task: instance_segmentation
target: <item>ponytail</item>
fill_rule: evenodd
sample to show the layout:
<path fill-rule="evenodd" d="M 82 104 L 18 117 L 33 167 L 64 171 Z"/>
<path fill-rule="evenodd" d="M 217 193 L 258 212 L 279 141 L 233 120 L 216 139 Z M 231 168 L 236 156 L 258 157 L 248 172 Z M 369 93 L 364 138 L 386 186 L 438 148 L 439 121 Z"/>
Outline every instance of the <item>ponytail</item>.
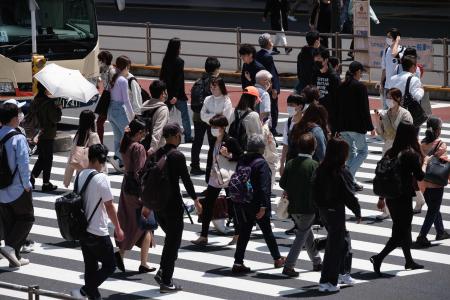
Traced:
<path fill-rule="evenodd" d="M 422 143 L 427 144 L 429 144 L 433 142 L 439 137 L 442 126 L 442 120 L 438 117 L 434 116 L 430 116 L 428 120 L 427 121 L 427 128 L 425 133 L 425 137 L 422 141 Z"/>
<path fill-rule="evenodd" d="M 354 77 L 354 73 L 353 73 L 349 70 L 348 70 L 345 75 L 345 79 L 343 83 L 341 84 L 344 85 L 348 85 L 353 78 Z"/>
<path fill-rule="evenodd" d="M 125 154 L 132 142 L 132 138 L 140 131 L 145 129 L 145 123 L 136 119 L 135 119 L 130 122 L 128 128 L 129 129 L 125 132 L 121 141 L 120 148 L 120 153 Z"/>

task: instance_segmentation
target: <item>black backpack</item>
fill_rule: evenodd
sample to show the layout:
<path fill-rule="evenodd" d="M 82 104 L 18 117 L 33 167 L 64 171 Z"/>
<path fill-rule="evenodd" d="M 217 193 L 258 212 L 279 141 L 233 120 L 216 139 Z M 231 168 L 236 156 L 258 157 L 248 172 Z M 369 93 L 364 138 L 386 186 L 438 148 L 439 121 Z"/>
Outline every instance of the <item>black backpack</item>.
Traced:
<path fill-rule="evenodd" d="M 59 228 L 62 237 L 68 241 L 74 241 L 78 240 L 84 236 L 91 220 L 92 219 L 102 200 L 101 197 L 96 205 L 94 210 L 88 220 L 86 217 L 83 205 L 83 195 L 93 177 L 100 173 L 93 171 L 88 176 L 80 191 L 78 193 L 78 182 L 79 176 L 76 178 L 73 192 L 57 199 L 55 203 L 55 209 Z"/>
<path fill-rule="evenodd" d="M 2 189 L 6 188 L 12 184 L 15 174 L 17 170 L 17 166 L 12 172 L 8 163 L 8 155 L 6 150 L 5 143 L 11 138 L 16 135 L 21 134 L 17 131 L 15 129 L 4 136 L 0 141 L 0 189 Z"/>
<path fill-rule="evenodd" d="M 235 118 L 233 122 L 231 124 L 229 130 L 229 135 L 237 140 L 242 149 L 247 149 L 247 133 L 245 128 L 243 124 L 243 121 L 245 118 L 250 112 L 248 109 L 240 118 L 237 110 L 235 110 Z"/>
<path fill-rule="evenodd" d="M 138 84 L 140 88 L 141 92 L 142 101 L 144 102 L 151 99 L 151 98 L 148 92 L 142 88 L 135 77 L 132 77 L 128 79 L 129 90 L 130 88 L 131 90 L 131 85 L 133 81 L 136 81 Z"/>
<path fill-rule="evenodd" d="M 375 172 L 375 177 L 373 181 L 373 190 L 376 195 L 385 198 L 391 199 L 400 197 L 402 193 L 402 184 L 398 157 L 391 158 L 386 155 L 377 163 L 377 166 Z"/>
<path fill-rule="evenodd" d="M 157 212 L 165 209 L 171 195 L 171 189 L 167 161 L 167 157 L 175 150 L 170 150 L 169 152 L 163 155 L 160 159 L 156 160 L 156 153 L 152 155 L 148 158 L 140 175 L 141 187 L 141 198 L 145 207 Z"/>
<path fill-rule="evenodd" d="M 193 112 L 200 113 L 201 109 L 202 109 L 205 98 L 211 95 L 211 90 L 210 92 L 209 85 L 210 81 L 209 77 L 203 77 L 199 79 L 193 84 L 193 85 L 191 89 L 191 108 Z"/>

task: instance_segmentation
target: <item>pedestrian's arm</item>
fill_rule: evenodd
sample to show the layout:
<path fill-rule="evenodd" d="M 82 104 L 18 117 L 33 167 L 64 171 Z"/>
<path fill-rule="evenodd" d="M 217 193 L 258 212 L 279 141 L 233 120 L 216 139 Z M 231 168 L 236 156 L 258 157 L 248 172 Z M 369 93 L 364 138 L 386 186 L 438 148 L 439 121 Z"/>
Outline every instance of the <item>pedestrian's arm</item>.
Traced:
<path fill-rule="evenodd" d="M 279 181 L 279 185 L 285 192 L 287 188 L 287 180 L 289 171 L 289 167 L 287 165 Z"/>
<path fill-rule="evenodd" d="M 344 202 L 347 207 L 353 212 L 357 219 L 361 219 L 361 210 L 359 202 L 357 197 L 346 187 L 346 186 L 342 179 L 341 182 L 342 186 L 341 187 L 343 195 Z"/>
<path fill-rule="evenodd" d="M 125 106 L 128 119 L 129 123 L 131 121 L 134 113 L 129 97 L 128 88 L 128 82 L 123 76 L 121 80 L 117 80 L 116 84 L 120 85 L 118 87 L 120 90 L 121 96 L 123 100 L 123 102 Z"/>
<path fill-rule="evenodd" d="M 198 199 L 197 198 L 195 190 L 187 168 L 187 164 L 184 155 L 180 153 L 177 153 L 174 155 L 175 159 L 175 166 L 177 166 L 181 179 L 189 196 L 194 200 Z"/>
<path fill-rule="evenodd" d="M 31 185 L 29 179 L 30 179 L 29 162 L 29 155 L 27 142 L 25 137 L 21 136 L 17 136 L 13 137 L 17 140 L 16 149 L 15 153 L 17 154 L 15 158 L 21 182 L 24 189 L 30 189 Z M 13 165 L 10 162 L 9 165 Z M 12 156 L 10 158 L 12 161 Z"/>
<path fill-rule="evenodd" d="M 369 12 L 371 20 L 376 24 L 379 24 L 380 22 L 377 16 L 371 6 L 369 6 Z"/>
<path fill-rule="evenodd" d="M 397 36 L 397 37 L 394 41 L 391 47 L 392 53 L 392 57 L 395 58 L 399 55 L 399 48 L 400 36 Z"/>
<path fill-rule="evenodd" d="M 174 80 L 175 82 L 174 87 L 175 85 L 175 95 L 174 95 L 177 99 L 178 100 L 182 100 L 179 98 L 184 97 L 185 92 L 184 89 L 185 89 L 184 82 L 185 84 L 184 75 L 184 61 L 180 59 L 179 59 L 176 64 L 175 76 Z"/>
<path fill-rule="evenodd" d="M 200 114 L 202 121 L 208 124 L 209 124 L 210 119 L 215 116 L 215 113 L 209 111 L 208 108 L 209 103 L 212 101 L 212 96 L 208 96 L 205 100 L 201 110 Z"/>
<path fill-rule="evenodd" d="M 158 116 L 154 121 L 150 148 L 156 150 L 158 147 L 161 139 L 163 128 L 167 123 L 169 119 L 169 112 L 168 108 L 164 107 L 160 108 L 159 107 L 157 112 L 155 112 L 156 116 Z"/>
<path fill-rule="evenodd" d="M 227 95 L 224 106 L 223 114 L 227 119 L 229 123 L 230 125 L 231 123 L 231 121 L 234 110 L 232 104 L 232 103 L 229 97 Z"/>
<path fill-rule="evenodd" d="M 410 86 L 410 92 L 413 98 L 418 102 L 420 102 L 422 99 L 424 95 L 424 90 L 421 83 L 420 79 L 416 78 L 418 77 L 414 77 L 411 79 Z"/>
<path fill-rule="evenodd" d="M 137 80 L 132 80 L 131 85 L 132 100 L 132 106 L 134 106 L 133 111 L 138 112 L 140 112 L 142 107 L 143 101 L 141 93 L 141 88 Z"/>
<path fill-rule="evenodd" d="M 362 112 L 364 117 L 366 120 L 366 122 L 365 122 L 367 126 L 366 131 L 371 131 L 374 129 L 370 112 L 369 101 L 367 89 L 365 86 L 361 86 L 360 94 L 362 103 L 363 112 Z"/>
<path fill-rule="evenodd" d="M 264 162 L 261 166 L 258 171 L 259 173 L 261 184 L 262 197 L 260 205 L 260 207 L 270 208 L 271 204 L 270 198 L 271 194 L 271 171 L 267 163 L 264 160 Z"/>
<path fill-rule="evenodd" d="M 117 240 L 121 241 L 123 238 L 123 232 L 121 227 L 117 216 L 117 212 L 112 199 L 107 201 L 104 201 L 104 205 L 109 218 L 113 224 L 114 225 L 114 229 L 117 237 Z"/>
<path fill-rule="evenodd" d="M 323 161 L 324 157 L 325 157 L 326 143 L 326 138 L 324 133 L 321 127 L 316 127 L 312 130 L 316 131 L 314 133 L 315 138 L 316 136 L 317 146 L 315 150 L 315 155 L 319 162 Z"/>

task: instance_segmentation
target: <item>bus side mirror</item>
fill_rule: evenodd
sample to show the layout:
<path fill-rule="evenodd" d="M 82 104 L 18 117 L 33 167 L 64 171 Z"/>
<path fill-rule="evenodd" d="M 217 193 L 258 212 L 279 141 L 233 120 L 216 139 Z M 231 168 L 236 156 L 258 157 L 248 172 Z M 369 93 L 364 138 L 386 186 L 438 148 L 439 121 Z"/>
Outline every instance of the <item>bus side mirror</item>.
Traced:
<path fill-rule="evenodd" d="M 123 11 L 125 8 L 125 0 L 115 0 L 116 7 L 118 11 Z"/>

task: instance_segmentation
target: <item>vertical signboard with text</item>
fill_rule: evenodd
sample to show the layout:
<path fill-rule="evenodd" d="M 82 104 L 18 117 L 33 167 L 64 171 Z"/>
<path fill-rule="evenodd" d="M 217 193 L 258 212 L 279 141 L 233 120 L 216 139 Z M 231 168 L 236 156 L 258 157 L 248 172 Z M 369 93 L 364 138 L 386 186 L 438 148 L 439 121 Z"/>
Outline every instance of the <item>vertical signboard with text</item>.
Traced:
<path fill-rule="evenodd" d="M 370 0 L 357 0 L 353 2 L 353 10 L 354 32 L 354 59 L 360 62 L 365 66 L 369 66 L 369 54 L 368 50 L 369 48 L 370 26 L 370 12 Z"/>

